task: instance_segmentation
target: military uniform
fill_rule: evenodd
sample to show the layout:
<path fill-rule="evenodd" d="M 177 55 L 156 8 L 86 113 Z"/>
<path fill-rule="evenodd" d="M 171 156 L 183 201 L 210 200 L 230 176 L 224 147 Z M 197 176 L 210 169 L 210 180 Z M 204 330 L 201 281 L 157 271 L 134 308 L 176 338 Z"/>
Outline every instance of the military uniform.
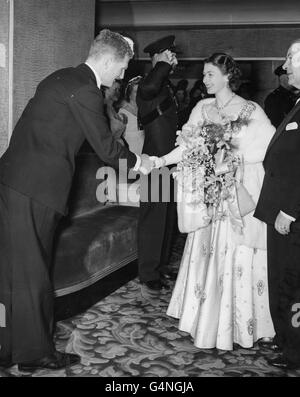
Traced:
<path fill-rule="evenodd" d="M 178 120 L 176 103 L 168 80 L 172 67 L 169 63 L 159 61 L 153 68 L 148 75 L 141 80 L 137 94 L 137 101 L 139 117 L 145 133 L 143 152 L 149 155 L 162 156 L 173 150 L 175 145 Z M 155 169 L 141 185 L 141 198 L 148 187 L 147 203 L 141 199 L 138 229 L 138 252 L 139 274 L 141 282 L 148 282 L 160 279 L 162 273 L 166 273 L 169 260 L 173 232 L 176 221 L 176 206 L 174 200 L 174 182 L 172 177 L 169 178 L 170 186 L 170 202 L 164 202 L 161 194 L 157 203 L 150 194 L 151 190 L 151 174 L 158 172 Z M 144 51 L 152 56 L 169 48 L 174 41 L 174 36 L 168 36 L 146 47 Z M 159 188 L 162 194 L 162 184 L 160 180 Z"/>

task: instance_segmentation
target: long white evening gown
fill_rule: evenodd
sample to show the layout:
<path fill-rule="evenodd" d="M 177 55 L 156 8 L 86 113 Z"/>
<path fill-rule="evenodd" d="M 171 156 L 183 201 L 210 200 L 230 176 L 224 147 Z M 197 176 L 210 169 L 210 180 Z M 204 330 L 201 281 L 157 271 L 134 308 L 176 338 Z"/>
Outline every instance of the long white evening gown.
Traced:
<path fill-rule="evenodd" d="M 130 151 L 131 151 L 139 155 L 142 153 L 144 142 L 145 137 L 144 136 L 144 131 L 139 129 L 138 126 L 137 116 L 136 116 L 125 108 L 120 108 L 119 113 L 122 113 L 126 115 L 127 119 L 127 123 L 126 128 L 124 134 L 124 138 L 125 140 L 128 144 Z"/>
<path fill-rule="evenodd" d="M 191 334 L 197 347 L 202 348 L 217 348 L 225 350 L 232 350 L 234 343 L 246 348 L 252 347 L 257 340 L 263 337 L 274 337 L 274 330 L 269 310 L 267 272 L 266 225 L 253 217 L 253 212 L 242 218 L 244 226 L 240 235 L 232 225 L 229 213 L 228 203 L 224 199 L 219 210 L 223 210 L 223 216 L 214 220 L 206 227 L 188 234 L 184 251 L 178 275 L 167 312 L 168 315 L 179 319 L 179 329 Z M 262 162 L 269 142 L 275 130 L 261 108 L 253 102 L 247 101 L 241 110 L 239 116 L 248 119 L 249 123 L 241 127 L 236 136 L 237 150 L 244 158 L 244 185 L 257 203 L 264 175 Z M 210 98 L 199 102 L 193 110 L 187 125 L 193 125 L 205 123 L 213 124 L 209 119 L 205 110 L 206 106 L 215 99 Z"/>

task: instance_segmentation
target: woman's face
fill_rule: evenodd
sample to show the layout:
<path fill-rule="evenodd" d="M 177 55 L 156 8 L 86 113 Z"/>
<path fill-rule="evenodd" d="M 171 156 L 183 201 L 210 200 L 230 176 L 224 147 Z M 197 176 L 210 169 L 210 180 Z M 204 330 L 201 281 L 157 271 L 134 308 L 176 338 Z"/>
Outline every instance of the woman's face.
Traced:
<path fill-rule="evenodd" d="M 208 63 L 204 65 L 203 76 L 203 81 L 207 89 L 207 93 L 210 94 L 215 94 L 219 92 L 225 87 L 228 85 L 228 75 L 224 75 L 220 69 L 216 66 L 210 63 Z"/>
<path fill-rule="evenodd" d="M 185 92 L 182 90 L 177 90 L 176 95 L 176 99 L 177 97 L 178 102 L 184 102 L 185 98 Z"/>

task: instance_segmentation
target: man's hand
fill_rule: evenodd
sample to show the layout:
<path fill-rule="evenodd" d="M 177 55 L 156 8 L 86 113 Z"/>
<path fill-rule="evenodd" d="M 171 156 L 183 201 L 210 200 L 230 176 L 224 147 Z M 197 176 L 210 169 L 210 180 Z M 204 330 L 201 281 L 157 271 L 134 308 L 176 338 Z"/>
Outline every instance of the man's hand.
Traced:
<path fill-rule="evenodd" d="M 154 57 L 155 63 L 160 62 L 165 62 L 175 66 L 178 62 L 176 56 L 177 55 L 169 50 L 168 50 L 163 51 L 163 52 L 155 54 Z"/>
<path fill-rule="evenodd" d="M 149 157 L 147 154 L 142 154 L 141 157 L 141 164 L 139 168 L 139 171 L 143 173 L 144 175 L 148 175 L 152 170 L 154 168 L 155 164 Z"/>
<path fill-rule="evenodd" d="M 290 231 L 290 227 L 292 220 L 289 219 L 279 212 L 277 216 L 275 221 L 275 225 L 274 225 L 277 232 L 283 235 L 287 235 Z"/>
<path fill-rule="evenodd" d="M 177 56 L 176 58 L 176 53 L 173 52 L 169 50 L 166 50 L 167 54 L 167 56 L 171 65 L 173 66 L 173 70 L 175 68 L 178 63 Z"/>

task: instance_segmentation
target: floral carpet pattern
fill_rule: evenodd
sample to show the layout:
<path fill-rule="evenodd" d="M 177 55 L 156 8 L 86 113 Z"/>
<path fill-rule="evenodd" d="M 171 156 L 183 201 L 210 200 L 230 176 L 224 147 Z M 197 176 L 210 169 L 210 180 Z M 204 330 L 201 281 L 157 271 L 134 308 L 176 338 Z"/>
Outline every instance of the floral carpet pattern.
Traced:
<path fill-rule="evenodd" d="M 20 372 L 15 366 L 5 371 L 0 369 L 0 376 L 69 377 L 245 377 L 275 377 L 288 376 L 295 377 L 300 376 L 300 370 L 286 371 L 270 366 L 266 359 L 274 357 L 274 353 L 257 346 L 251 349 L 245 349 L 237 347 L 232 351 L 223 351 L 215 349 L 199 349 L 194 346 L 191 337 L 187 334 L 177 330 L 177 320 L 167 316 L 166 311 L 170 298 L 171 290 L 164 290 L 159 295 L 151 293 L 146 287 L 142 288 L 138 279 L 134 279 L 89 309 L 81 315 L 57 323 L 56 344 L 58 350 L 77 353 L 81 356 L 81 363 L 70 368 L 56 371 L 40 370 L 33 373 Z M 179 266 L 184 240 L 180 237 L 172 254 L 172 263 L 175 268 Z"/>

